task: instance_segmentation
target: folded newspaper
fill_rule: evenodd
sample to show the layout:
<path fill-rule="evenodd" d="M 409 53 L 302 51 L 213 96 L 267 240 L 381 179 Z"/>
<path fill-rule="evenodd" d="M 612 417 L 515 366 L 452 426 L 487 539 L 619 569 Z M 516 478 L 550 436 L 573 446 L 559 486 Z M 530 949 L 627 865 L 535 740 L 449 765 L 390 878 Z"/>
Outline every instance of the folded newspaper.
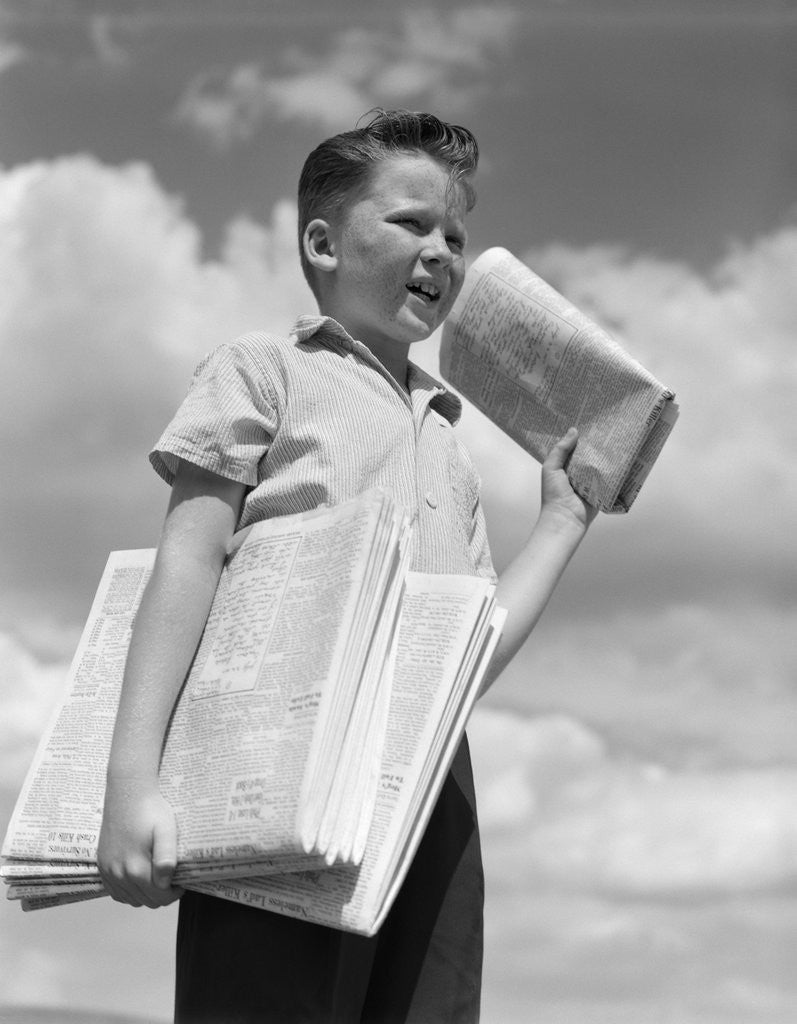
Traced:
<path fill-rule="evenodd" d="M 190 888 L 339 928 L 371 935 L 380 925 L 406 873 L 477 696 L 503 621 L 490 581 L 468 576 L 434 576 L 407 572 L 411 537 L 406 514 L 378 489 L 343 505 L 266 521 L 241 532 L 224 569 L 204 633 L 168 728 L 160 769 L 161 789 L 175 810 L 178 827 L 177 882 Z M 60 703 L 40 743 L 16 805 L 2 849 L 9 898 L 21 900 L 23 909 L 38 909 L 105 895 L 96 860 L 107 764 L 132 623 L 154 561 L 154 550 L 112 552 L 102 577 Z"/>
<path fill-rule="evenodd" d="M 491 248 L 479 256 L 469 269 L 464 286 L 443 328 L 439 371 L 448 382 L 540 462 L 554 444 L 572 425 L 579 429 L 579 443 L 566 468 L 573 488 L 588 502 L 604 512 L 628 512 L 661 451 L 679 414 L 673 393 L 627 353 L 606 332 L 504 248 Z"/>

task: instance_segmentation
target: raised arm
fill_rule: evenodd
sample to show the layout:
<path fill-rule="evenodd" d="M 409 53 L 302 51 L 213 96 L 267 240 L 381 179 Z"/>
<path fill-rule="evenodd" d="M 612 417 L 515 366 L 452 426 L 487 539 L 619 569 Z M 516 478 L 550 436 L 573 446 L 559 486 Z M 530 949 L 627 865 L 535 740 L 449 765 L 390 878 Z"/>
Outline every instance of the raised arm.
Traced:
<path fill-rule="evenodd" d="M 108 769 L 104 815 L 99 844 L 98 860 L 103 881 L 113 898 L 132 905 L 155 907 L 169 904 L 181 894 L 171 883 L 176 861 L 176 829 L 173 811 L 160 794 L 158 783 L 159 758 L 169 718 L 201 636 L 243 501 L 244 486 L 181 461 L 175 480 L 155 563 L 136 618 L 128 656 Z"/>
<path fill-rule="evenodd" d="M 497 590 L 497 602 L 508 610 L 505 628 L 482 692 L 488 688 L 506 666 L 531 633 L 569 562 L 579 545 L 597 512 L 574 492 L 565 473 L 566 462 L 577 444 L 578 433 L 572 428 L 551 450 L 542 466 L 542 499 L 539 517 L 524 547 L 500 575 Z"/>

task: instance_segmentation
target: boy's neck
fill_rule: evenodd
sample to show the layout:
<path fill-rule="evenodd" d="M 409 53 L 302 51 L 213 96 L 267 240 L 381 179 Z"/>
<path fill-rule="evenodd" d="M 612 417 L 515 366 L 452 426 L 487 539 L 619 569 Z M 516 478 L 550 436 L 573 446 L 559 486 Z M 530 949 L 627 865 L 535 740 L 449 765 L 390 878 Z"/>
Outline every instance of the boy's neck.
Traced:
<path fill-rule="evenodd" d="M 408 392 L 408 348 L 391 346 L 383 352 L 378 346 L 374 346 L 365 341 L 361 342 L 384 367 L 404 390 Z"/>
<path fill-rule="evenodd" d="M 366 347 L 403 389 L 408 392 L 409 345 L 401 344 L 391 340 L 378 341 L 370 340 L 366 337 L 357 337 L 356 340 Z M 330 315 L 354 337 L 345 323 L 333 314 L 326 313 L 323 315 Z"/>

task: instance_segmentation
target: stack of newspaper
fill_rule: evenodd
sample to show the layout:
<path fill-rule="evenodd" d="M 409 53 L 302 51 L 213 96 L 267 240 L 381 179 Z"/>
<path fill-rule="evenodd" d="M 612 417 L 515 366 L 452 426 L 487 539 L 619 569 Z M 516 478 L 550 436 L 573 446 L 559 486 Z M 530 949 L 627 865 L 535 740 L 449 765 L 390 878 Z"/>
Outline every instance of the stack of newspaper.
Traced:
<path fill-rule="evenodd" d="M 566 468 L 573 488 L 592 505 L 605 512 L 628 512 L 679 416 L 673 394 L 599 326 L 509 252 L 497 246 L 482 253 L 469 269 L 465 284 L 444 326 L 440 354 L 440 374 L 537 460 L 542 462 L 553 444 L 573 425 L 579 429 L 578 445 Z"/>
<path fill-rule="evenodd" d="M 489 581 L 470 576 L 436 576 L 407 572 L 411 537 L 407 516 L 384 491 L 374 490 L 344 505 L 262 522 L 242 531 L 226 564 L 199 648 L 170 722 L 160 768 L 161 790 L 175 810 L 178 828 L 177 881 L 184 886 L 316 922 L 372 935 L 380 925 L 407 871 L 480 688 L 504 619 Z M 112 552 L 103 575 L 67 680 L 64 696 L 40 744 L 13 813 L 2 851 L 9 897 L 31 910 L 104 895 L 96 861 L 108 756 L 133 618 L 154 561 L 154 550 Z"/>

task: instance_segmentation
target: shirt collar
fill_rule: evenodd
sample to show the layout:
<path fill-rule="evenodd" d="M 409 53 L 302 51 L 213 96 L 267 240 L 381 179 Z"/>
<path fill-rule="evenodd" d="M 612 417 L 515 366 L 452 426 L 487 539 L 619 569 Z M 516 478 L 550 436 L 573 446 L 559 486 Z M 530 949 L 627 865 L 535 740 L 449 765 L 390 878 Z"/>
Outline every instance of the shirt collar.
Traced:
<path fill-rule="evenodd" d="M 429 405 L 453 425 L 460 420 L 462 409 L 462 401 L 439 381 L 411 361 L 408 367 L 408 377 L 407 381 L 410 392 L 421 391 L 431 392 L 432 396 L 429 400 Z M 291 332 L 300 344 L 321 333 L 318 340 L 338 342 L 348 351 L 354 351 L 356 343 L 342 326 L 331 317 L 316 315 L 299 315 Z"/>
<path fill-rule="evenodd" d="M 291 332 L 297 339 L 301 343 L 310 339 L 323 327 L 325 336 L 334 338 L 344 343 L 345 347 L 349 349 L 353 348 L 353 340 L 345 329 L 336 321 L 330 317 L 317 314 L 315 315 L 300 315 L 297 319 Z"/>

